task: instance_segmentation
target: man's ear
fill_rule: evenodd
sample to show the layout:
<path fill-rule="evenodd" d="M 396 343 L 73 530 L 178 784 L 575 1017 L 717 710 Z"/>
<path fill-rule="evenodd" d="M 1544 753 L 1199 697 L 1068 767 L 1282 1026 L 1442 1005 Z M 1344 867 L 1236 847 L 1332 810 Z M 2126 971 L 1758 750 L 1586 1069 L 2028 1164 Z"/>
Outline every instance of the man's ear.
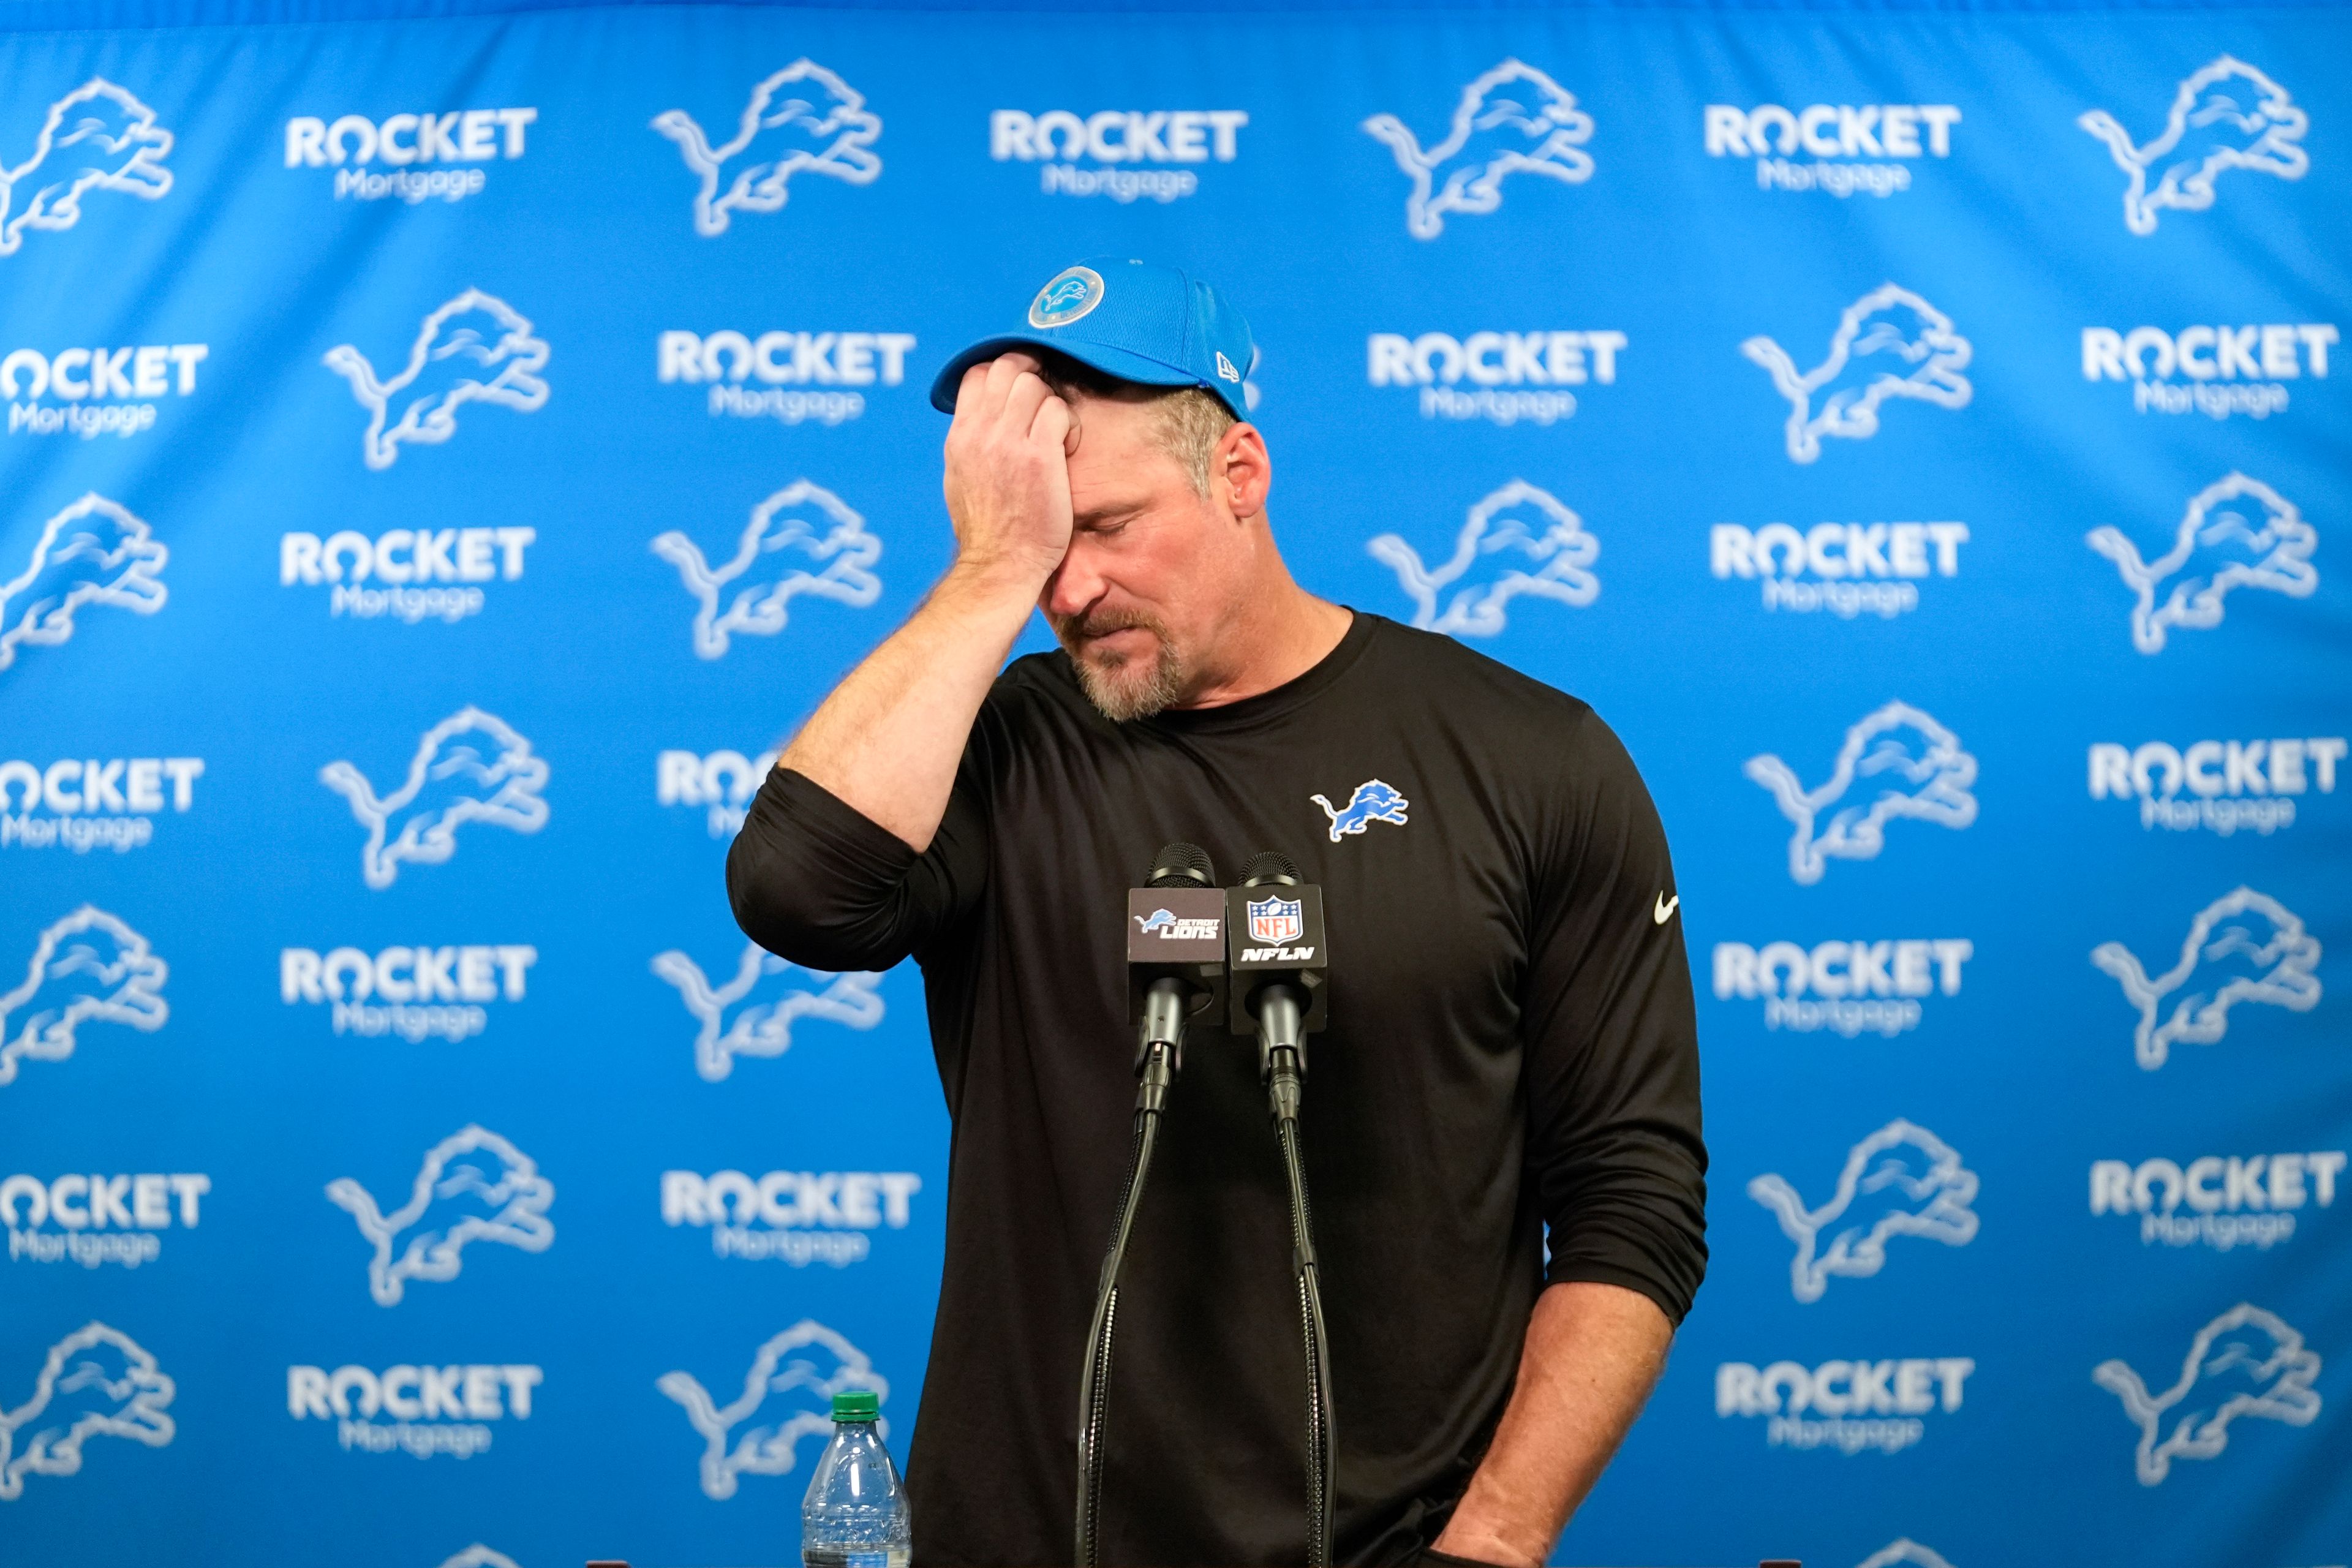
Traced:
<path fill-rule="evenodd" d="M 1246 521 L 1263 512 L 1271 486 L 1271 460 L 1260 431 L 1249 423 L 1237 423 L 1227 428 L 1213 450 L 1210 465 L 1212 499 L 1239 521 Z"/>

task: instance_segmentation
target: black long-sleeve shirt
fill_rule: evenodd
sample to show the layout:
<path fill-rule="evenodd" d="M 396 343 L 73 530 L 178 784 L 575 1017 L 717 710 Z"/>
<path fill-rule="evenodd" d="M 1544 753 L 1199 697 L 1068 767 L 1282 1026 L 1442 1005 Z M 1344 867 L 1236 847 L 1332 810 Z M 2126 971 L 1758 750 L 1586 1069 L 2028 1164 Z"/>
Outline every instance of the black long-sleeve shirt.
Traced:
<path fill-rule="evenodd" d="M 1507 1404 L 1533 1300 L 1547 1281 L 1605 1281 L 1644 1293 L 1679 1323 L 1704 1274 L 1704 1177 L 1694 1006 L 1668 850 L 1650 797 L 1619 742 L 1585 705 L 1452 641 L 1360 613 L 1339 647 L 1300 679 L 1240 703 L 1114 725 L 1090 706 L 1060 652 L 1016 660 L 979 712 L 940 829 L 920 854 L 800 773 L 772 773 L 730 854 L 729 889 L 742 929 L 782 957 L 823 970 L 882 969 L 912 953 L 923 967 L 936 1056 L 953 1124 L 941 1294 L 908 1476 L 919 1563 L 1039 1564 L 1068 1560 L 1082 1343 L 1129 1150 L 1134 1083 L 1121 923 L 1125 895 L 1168 840 L 1202 844 L 1229 877 L 1259 849 L 1285 851 L 1326 891 L 1330 1025 L 1312 1040 L 1302 1127 L 1328 1320 L 1338 1444 L 1338 1546 L 1344 1561 L 1394 1563 L 1436 1537 Z M 1304 1560 L 1303 1377 L 1283 1174 L 1250 1040 L 1196 1026 L 1173 1091 L 1122 1287 L 1105 1473 L 1102 1557 L 1118 1563 L 1263 1564 Z"/>

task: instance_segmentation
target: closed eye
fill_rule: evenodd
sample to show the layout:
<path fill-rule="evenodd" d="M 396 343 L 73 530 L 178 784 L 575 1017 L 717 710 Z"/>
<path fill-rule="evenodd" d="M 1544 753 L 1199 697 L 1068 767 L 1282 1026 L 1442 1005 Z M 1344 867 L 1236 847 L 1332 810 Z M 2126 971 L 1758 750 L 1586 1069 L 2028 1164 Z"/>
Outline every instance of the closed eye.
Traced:
<path fill-rule="evenodd" d="M 1143 509 L 1139 507 L 1118 507 L 1082 514 L 1074 521 L 1075 531 L 1095 535 L 1116 537 L 1142 514 Z"/>

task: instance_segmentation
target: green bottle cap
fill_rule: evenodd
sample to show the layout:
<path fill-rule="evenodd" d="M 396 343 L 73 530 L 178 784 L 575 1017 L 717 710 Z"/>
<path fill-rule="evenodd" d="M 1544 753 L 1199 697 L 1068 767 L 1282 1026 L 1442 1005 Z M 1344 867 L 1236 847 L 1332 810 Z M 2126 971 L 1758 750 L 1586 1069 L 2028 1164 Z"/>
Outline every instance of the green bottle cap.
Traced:
<path fill-rule="evenodd" d="M 832 1397 L 832 1415 L 835 1421 L 864 1422 L 877 1420 L 878 1414 L 878 1397 L 873 1391 L 850 1391 L 835 1394 Z"/>

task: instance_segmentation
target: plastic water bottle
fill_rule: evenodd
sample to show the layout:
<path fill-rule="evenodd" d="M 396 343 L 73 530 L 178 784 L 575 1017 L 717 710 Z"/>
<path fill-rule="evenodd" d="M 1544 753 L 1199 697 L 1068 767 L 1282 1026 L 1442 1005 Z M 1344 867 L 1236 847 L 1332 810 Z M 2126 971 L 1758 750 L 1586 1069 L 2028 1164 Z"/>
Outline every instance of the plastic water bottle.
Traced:
<path fill-rule="evenodd" d="M 898 1471 L 876 1430 L 879 1401 L 873 1392 L 860 1391 L 834 1394 L 831 1405 L 835 1433 L 819 1460 L 803 1501 L 802 1559 L 804 1568 L 908 1568 L 910 1555 L 909 1517 Z"/>

